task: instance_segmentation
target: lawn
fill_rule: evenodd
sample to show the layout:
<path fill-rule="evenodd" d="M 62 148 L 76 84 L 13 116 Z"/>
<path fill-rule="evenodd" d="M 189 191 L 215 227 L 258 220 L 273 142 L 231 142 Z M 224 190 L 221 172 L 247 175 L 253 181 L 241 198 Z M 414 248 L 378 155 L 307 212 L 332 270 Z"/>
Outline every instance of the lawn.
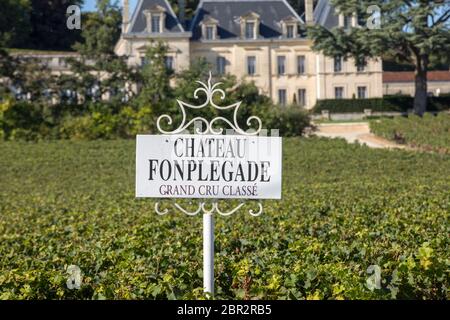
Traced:
<path fill-rule="evenodd" d="M 346 144 L 343 140 L 284 138 L 283 187 L 283 201 L 264 201 L 265 212 L 259 217 L 252 217 L 243 209 L 232 217 L 216 217 L 216 297 L 238 299 L 257 298 L 270 299 L 335 299 L 448 298 L 449 270 L 450 155 L 401 151 L 373 150 L 363 146 Z M 190 217 L 175 213 L 160 217 L 155 214 L 152 199 L 134 199 L 134 141 L 119 141 L 21 143 L 11 142 L 0 143 L 0 299 L 71 299 L 75 298 L 92 299 L 147 299 L 202 298 L 202 220 L 200 216 Z M 80 290 L 67 289 L 67 265 L 78 265 L 84 274 Z"/>
<path fill-rule="evenodd" d="M 450 114 L 446 113 L 441 113 L 437 116 L 430 114 L 426 114 L 422 117 L 411 115 L 408 117 L 396 117 L 392 119 L 373 120 L 370 124 L 371 130 L 373 133 L 398 143 L 405 144 L 411 147 L 426 151 L 430 151 L 448 154 L 450 154 Z"/>

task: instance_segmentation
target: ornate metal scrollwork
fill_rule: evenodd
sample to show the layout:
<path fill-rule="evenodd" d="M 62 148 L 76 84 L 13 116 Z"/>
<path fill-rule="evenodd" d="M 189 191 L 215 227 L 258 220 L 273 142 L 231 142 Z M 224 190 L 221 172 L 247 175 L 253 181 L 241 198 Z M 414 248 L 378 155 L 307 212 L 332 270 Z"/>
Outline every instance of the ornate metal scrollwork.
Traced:
<path fill-rule="evenodd" d="M 194 98 L 199 100 L 199 93 L 204 92 L 206 96 L 206 101 L 200 105 L 194 105 L 178 100 L 177 102 L 182 114 L 182 122 L 177 128 L 171 131 L 164 130 L 161 125 L 161 123 L 164 119 L 168 125 L 172 125 L 173 121 L 172 117 L 167 114 L 161 115 L 157 120 L 157 127 L 160 132 L 164 134 L 179 134 L 186 130 L 193 124 L 197 122 L 200 122 L 206 126 L 204 130 L 198 127 L 195 128 L 195 134 L 213 134 L 218 135 L 223 133 L 224 128 L 219 128 L 215 129 L 213 126 L 219 122 L 224 122 L 232 129 L 239 134 L 244 135 L 258 135 L 262 129 L 262 122 L 260 118 L 256 116 L 252 116 L 247 119 L 246 124 L 250 127 L 255 122 L 258 126 L 251 131 L 244 131 L 239 125 L 237 121 L 239 109 L 241 105 L 241 101 L 235 103 L 227 106 L 220 106 L 215 103 L 213 97 L 218 94 L 221 100 L 225 99 L 226 95 L 224 90 L 217 87 L 223 83 L 219 82 L 212 85 L 212 74 L 210 72 L 207 84 L 200 81 L 195 81 L 202 86 L 194 90 Z M 216 117 L 209 121 L 202 117 L 195 117 L 189 121 L 187 121 L 187 117 L 186 108 L 195 109 L 201 109 L 206 107 L 209 106 L 219 110 L 225 110 L 234 109 L 232 122 L 229 120 L 221 116 Z"/>
<path fill-rule="evenodd" d="M 243 202 L 236 206 L 234 209 L 226 211 L 222 210 L 219 206 L 218 201 L 210 203 L 206 202 L 199 202 L 197 207 L 195 210 L 191 211 L 184 208 L 178 203 L 172 203 L 172 207 L 183 213 L 190 216 L 194 216 L 199 214 L 201 212 L 204 214 L 211 214 L 216 213 L 222 216 L 229 216 L 233 214 L 243 207 L 247 202 Z M 256 202 L 258 208 L 257 210 L 249 209 L 248 212 L 251 215 L 255 217 L 261 215 L 263 211 L 263 207 L 260 202 Z M 160 208 L 160 202 L 155 202 L 155 210 L 158 215 L 165 215 L 169 213 L 169 209 L 166 208 L 162 210 Z M 207 206 L 210 205 L 210 207 Z"/>

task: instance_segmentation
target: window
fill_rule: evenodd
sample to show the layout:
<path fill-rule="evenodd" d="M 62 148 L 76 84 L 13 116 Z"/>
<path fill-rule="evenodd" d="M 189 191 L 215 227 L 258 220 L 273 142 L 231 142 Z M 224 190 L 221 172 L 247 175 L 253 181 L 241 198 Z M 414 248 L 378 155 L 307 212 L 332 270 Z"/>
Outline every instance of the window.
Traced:
<path fill-rule="evenodd" d="M 217 28 L 219 21 L 211 17 L 208 17 L 202 21 L 201 26 L 202 39 L 204 40 L 208 40 L 209 41 L 214 40 L 218 37 L 217 32 Z"/>
<path fill-rule="evenodd" d="M 245 38 L 248 39 L 253 39 L 255 38 L 254 34 L 255 24 L 254 22 L 246 22 L 245 25 Z"/>
<path fill-rule="evenodd" d="M 284 56 L 278 56 L 277 59 L 277 63 L 278 75 L 284 75 L 286 70 L 285 61 L 286 63 L 286 57 Z"/>
<path fill-rule="evenodd" d="M 278 92 L 278 101 L 280 105 L 285 106 L 287 102 L 286 99 L 286 89 L 279 89 Z"/>
<path fill-rule="evenodd" d="M 297 59 L 297 73 L 301 75 L 305 74 L 306 72 L 306 68 L 305 61 L 306 63 L 305 56 L 298 56 Z"/>
<path fill-rule="evenodd" d="M 172 70 L 174 69 L 174 58 L 170 56 L 166 56 L 164 60 L 165 60 L 165 65 L 167 69 Z"/>
<path fill-rule="evenodd" d="M 335 56 L 334 61 L 334 72 L 341 72 L 342 70 L 342 57 L 340 56 Z"/>
<path fill-rule="evenodd" d="M 335 87 L 335 99 L 342 99 L 344 95 L 344 88 L 342 87 Z"/>
<path fill-rule="evenodd" d="M 358 86 L 357 89 L 357 93 L 358 99 L 363 99 L 367 98 L 367 87 L 365 86 Z"/>
<path fill-rule="evenodd" d="M 294 26 L 292 25 L 288 25 L 286 29 L 286 34 L 287 38 L 294 38 Z"/>
<path fill-rule="evenodd" d="M 256 71 L 256 57 L 254 56 L 251 56 L 247 57 L 247 74 L 250 75 L 255 75 Z"/>
<path fill-rule="evenodd" d="M 305 107 L 306 105 L 306 89 L 299 89 L 298 92 L 298 105 L 302 107 Z"/>
<path fill-rule="evenodd" d="M 141 67 L 143 67 L 148 64 L 149 61 L 148 60 L 146 57 L 141 57 L 140 60 L 141 60 L 140 63 Z"/>
<path fill-rule="evenodd" d="M 357 14 L 356 19 L 357 26 L 365 26 L 367 22 L 366 18 L 364 14 Z M 376 16 L 377 15 L 373 16 L 376 17 Z"/>
<path fill-rule="evenodd" d="M 64 68 L 68 67 L 67 60 L 64 58 L 60 58 L 62 59 L 59 59 L 58 65 L 63 68 Z"/>
<path fill-rule="evenodd" d="M 356 63 L 357 72 L 364 72 L 365 70 L 365 65 L 366 63 L 363 59 L 361 60 Z"/>
<path fill-rule="evenodd" d="M 350 29 L 350 28 L 352 25 L 352 16 L 344 16 L 344 29 L 346 30 Z"/>
<path fill-rule="evenodd" d="M 159 33 L 161 32 L 160 27 L 160 16 L 158 15 L 152 15 L 151 20 L 152 32 L 155 33 Z"/>
<path fill-rule="evenodd" d="M 154 5 L 149 9 L 143 10 L 143 15 L 145 16 L 146 28 L 145 27 L 146 32 L 151 33 L 160 33 L 164 31 L 165 22 L 166 14 L 166 9 L 163 7 L 158 5 Z"/>
<path fill-rule="evenodd" d="M 206 26 L 206 40 L 213 40 L 214 38 L 214 27 L 212 26 Z"/>
<path fill-rule="evenodd" d="M 226 74 L 225 73 L 226 60 L 225 57 L 220 56 L 218 57 L 217 58 L 217 73 L 220 75 Z"/>

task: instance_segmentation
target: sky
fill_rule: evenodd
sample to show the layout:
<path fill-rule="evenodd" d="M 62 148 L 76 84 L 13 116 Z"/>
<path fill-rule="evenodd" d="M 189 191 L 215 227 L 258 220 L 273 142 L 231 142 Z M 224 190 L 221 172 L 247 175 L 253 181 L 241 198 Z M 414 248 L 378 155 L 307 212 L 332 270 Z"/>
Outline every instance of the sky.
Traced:
<path fill-rule="evenodd" d="M 84 0 L 83 12 L 84 11 L 95 11 L 96 9 L 96 0 Z M 134 10 L 134 6 L 135 7 L 138 0 L 130 0 L 130 8 L 131 14 Z M 122 6 L 122 0 L 114 0 L 112 1 L 117 1 L 120 6 Z"/>

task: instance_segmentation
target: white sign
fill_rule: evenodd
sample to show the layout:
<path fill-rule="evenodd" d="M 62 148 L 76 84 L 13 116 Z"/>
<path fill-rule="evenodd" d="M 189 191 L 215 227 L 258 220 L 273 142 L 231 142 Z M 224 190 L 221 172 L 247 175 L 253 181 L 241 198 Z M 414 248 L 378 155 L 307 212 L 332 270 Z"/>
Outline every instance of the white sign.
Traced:
<path fill-rule="evenodd" d="M 210 198 L 271 199 L 281 199 L 282 163 L 282 141 L 280 137 L 245 136 L 239 135 L 138 135 L 136 149 L 136 197 L 165 198 Z"/>

